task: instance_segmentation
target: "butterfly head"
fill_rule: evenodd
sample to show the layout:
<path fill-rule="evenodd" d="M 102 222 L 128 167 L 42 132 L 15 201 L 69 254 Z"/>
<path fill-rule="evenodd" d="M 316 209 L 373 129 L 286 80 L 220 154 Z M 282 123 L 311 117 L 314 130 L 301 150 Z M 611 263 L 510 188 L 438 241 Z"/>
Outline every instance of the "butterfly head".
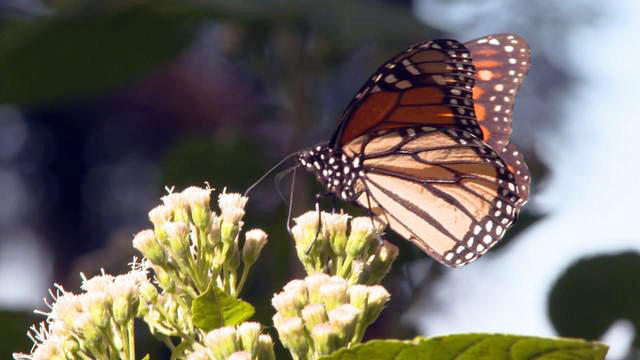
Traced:
<path fill-rule="evenodd" d="M 361 170 L 361 162 L 359 158 L 353 158 L 346 155 L 340 151 L 332 148 L 326 144 L 322 144 L 303 150 L 299 153 L 298 160 L 301 165 L 308 171 L 314 174 L 319 181 L 329 192 L 334 194 L 344 200 L 351 201 L 358 197 L 360 192 L 357 185 Z"/>

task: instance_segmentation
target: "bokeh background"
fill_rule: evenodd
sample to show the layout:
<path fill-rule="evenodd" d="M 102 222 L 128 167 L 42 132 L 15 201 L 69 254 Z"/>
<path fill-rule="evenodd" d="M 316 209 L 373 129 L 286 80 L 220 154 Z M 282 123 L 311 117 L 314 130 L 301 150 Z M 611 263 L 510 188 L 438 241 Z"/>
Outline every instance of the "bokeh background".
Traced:
<path fill-rule="evenodd" d="M 368 338 L 401 337 L 478 331 L 599 339 L 611 345 L 610 359 L 638 359 L 640 314 L 640 237 L 638 230 L 639 181 L 637 100 L 640 6 L 637 1 L 574 0 L 540 1 L 492 0 L 319 1 L 113 0 L 1 0 L 0 5 L 0 324 L 0 357 L 31 348 L 24 332 L 38 317 L 32 313 L 54 282 L 77 291 L 81 271 L 90 276 L 103 269 L 113 273 L 123 273 L 135 252 L 130 244 L 134 233 L 149 226 L 146 212 L 157 204 L 167 184 L 179 189 L 208 182 L 215 188 L 242 191 L 285 155 L 328 138 L 353 94 L 380 63 L 417 41 L 446 36 L 464 41 L 494 32 L 515 32 L 525 37 L 533 50 L 533 66 L 517 100 L 514 122 L 514 140 L 526 155 L 534 180 L 533 198 L 503 244 L 464 269 L 445 269 L 393 234 L 388 237 L 401 247 L 401 256 L 385 283 L 393 298 L 378 324 L 369 330 Z M 286 208 L 270 176 L 250 196 L 247 224 L 268 230 L 271 239 L 248 283 L 245 298 L 256 305 L 261 323 L 270 324 L 270 295 L 294 276 L 300 275 L 285 228 Z M 311 176 L 297 174 L 294 215 L 311 208 L 318 188 Z M 139 327 L 140 353 L 150 352 L 155 360 L 168 356 Z M 286 190 L 291 177 L 285 177 L 280 186 Z"/>

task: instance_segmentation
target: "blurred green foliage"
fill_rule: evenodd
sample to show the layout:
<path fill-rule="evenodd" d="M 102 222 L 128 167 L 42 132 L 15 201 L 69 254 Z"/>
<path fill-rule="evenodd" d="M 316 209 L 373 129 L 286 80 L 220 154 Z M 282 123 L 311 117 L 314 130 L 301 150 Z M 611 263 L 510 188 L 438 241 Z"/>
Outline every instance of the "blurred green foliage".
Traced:
<path fill-rule="evenodd" d="M 16 351 L 28 352 L 32 345 L 31 340 L 26 336 L 28 328 L 36 322 L 42 319 L 30 312 L 22 311 L 12 311 L 6 310 L 4 311 L 0 311 L 0 324 L 2 324 L 2 329 L 0 339 L 0 358 L 5 359 L 10 359 L 12 358 L 11 354 Z"/>
<path fill-rule="evenodd" d="M 303 1 L 197 1 L 135 1 L 65 2 L 54 15 L 7 23 L 2 25 L 0 50 L 0 101 L 29 106 L 58 105 L 93 97 L 121 88 L 133 81 L 141 79 L 152 70 L 171 61 L 192 42 L 194 34 L 208 21 L 217 21 L 236 25 L 244 35 L 241 43 L 243 50 L 256 50 L 258 57 L 248 60 L 260 64 L 265 44 L 272 45 L 274 40 L 286 44 L 292 39 L 305 41 L 297 43 L 297 50 L 286 46 L 278 58 L 285 69 L 288 64 L 287 59 L 294 59 L 312 46 L 314 57 L 318 63 L 329 64 L 345 57 L 345 52 L 372 40 L 384 45 L 398 47 L 424 38 L 425 27 L 418 24 L 408 10 L 376 2 L 353 1 L 346 4 L 338 0 L 325 2 Z M 295 68 L 289 74 L 301 77 L 300 69 Z M 375 27 L 360 27 L 362 23 L 376 24 Z"/>
<path fill-rule="evenodd" d="M 640 270 L 640 253 L 630 251 L 612 255 L 601 255 L 581 259 L 572 264 L 557 280 L 551 290 L 548 302 L 548 312 L 552 323 L 559 335 L 592 339 L 599 339 L 615 321 L 622 319 L 630 320 L 635 329 L 634 347 L 639 348 L 640 344 L 638 333 L 640 329 Z"/>

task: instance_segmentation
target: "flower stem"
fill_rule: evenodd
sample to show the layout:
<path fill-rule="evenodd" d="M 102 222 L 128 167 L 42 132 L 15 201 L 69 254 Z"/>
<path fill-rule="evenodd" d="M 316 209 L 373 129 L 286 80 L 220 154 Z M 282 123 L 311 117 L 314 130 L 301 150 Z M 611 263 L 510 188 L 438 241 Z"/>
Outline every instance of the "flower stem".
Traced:
<path fill-rule="evenodd" d="M 242 272 L 241 277 L 234 293 L 235 297 L 239 296 L 239 295 L 242 290 L 250 269 L 250 267 L 245 264 L 244 264 Z"/>
<path fill-rule="evenodd" d="M 352 261 L 352 260 L 351 256 L 347 256 L 343 263 L 342 264 L 341 268 L 339 270 L 338 275 L 344 278 L 346 275 L 346 274 L 350 268 Z"/>
<path fill-rule="evenodd" d="M 134 327 L 134 322 L 132 318 L 127 325 L 128 338 L 129 342 L 129 356 L 130 360 L 134 360 L 136 359 L 135 354 L 135 348 Z"/>
<path fill-rule="evenodd" d="M 122 347 L 123 347 L 122 352 L 121 358 L 124 359 L 130 359 L 129 344 L 128 337 L 128 333 L 126 325 L 119 325 L 120 339 L 121 337 Z"/>

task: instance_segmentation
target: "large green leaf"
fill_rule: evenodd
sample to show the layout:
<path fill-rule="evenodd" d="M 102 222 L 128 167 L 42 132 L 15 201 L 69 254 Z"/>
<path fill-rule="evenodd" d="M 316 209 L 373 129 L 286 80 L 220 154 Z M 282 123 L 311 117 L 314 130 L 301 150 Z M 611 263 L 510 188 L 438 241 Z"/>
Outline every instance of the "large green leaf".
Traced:
<path fill-rule="evenodd" d="M 224 326 L 230 326 L 238 324 L 253 316 L 255 310 L 252 305 L 241 300 L 228 295 L 216 287 L 210 286 L 207 290 L 193 301 L 192 306 L 193 323 L 200 329 L 207 331 Z"/>
<path fill-rule="evenodd" d="M 553 359 L 580 360 L 604 359 L 608 347 L 604 344 L 576 339 L 550 339 L 524 336 L 489 334 L 463 334 L 429 338 L 416 338 L 408 341 L 390 340 L 375 340 L 346 349 L 338 351 L 329 356 L 321 358 L 325 360 L 400 360 L 405 359 L 454 360 L 477 360 L 481 359 L 492 360 L 508 359 L 519 360 L 549 360 Z"/>

